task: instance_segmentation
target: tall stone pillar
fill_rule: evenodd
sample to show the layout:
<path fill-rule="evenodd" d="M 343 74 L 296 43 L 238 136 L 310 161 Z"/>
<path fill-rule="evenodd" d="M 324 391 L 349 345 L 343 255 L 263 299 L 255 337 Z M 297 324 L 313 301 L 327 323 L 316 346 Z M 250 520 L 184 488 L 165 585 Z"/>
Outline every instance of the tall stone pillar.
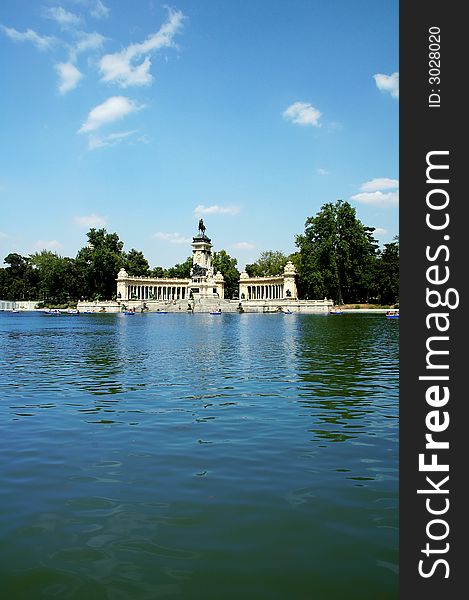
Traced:
<path fill-rule="evenodd" d="M 224 282 L 224 278 L 221 272 L 219 270 L 214 277 L 215 286 L 219 295 L 220 299 L 224 299 L 224 288 L 225 284 Z"/>
<path fill-rule="evenodd" d="M 288 261 L 284 269 L 284 287 L 283 294 L 284 298 L 289 298 L 296 299 L 298 298 L 296 282 L 296 278 L 297 272 L 295 267 L 291 261 Z"/>
<path fill-rule="evenodd" d="M 117 298 L 120 300 L 129 300 L 128 293 L 128 288 L 127 281 L 128 275 L 124 268 L 121 268 L 117 276 Z"/>
<path fill-rule="evenodd" d="M 251 298 L 251 291 L 250 287 L 246 284 L 245 280 L 249 278 L 249 277 L 246 271 L 244 271 L 240 274 L 239 287 L 239 299 L 242 300 L 247 300 Z"/>

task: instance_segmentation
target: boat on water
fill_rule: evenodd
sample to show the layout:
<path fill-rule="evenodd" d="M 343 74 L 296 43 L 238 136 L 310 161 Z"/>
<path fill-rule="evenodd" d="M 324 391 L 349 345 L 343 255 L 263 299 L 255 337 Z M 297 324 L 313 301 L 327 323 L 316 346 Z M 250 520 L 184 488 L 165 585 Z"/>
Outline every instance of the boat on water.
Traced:
<path fill-rule="evenodd" d="M 164 311 L 158 310 L 154 312 L 157 314 L 167 314 L 168 312 L 169 311 Z"/>
<path fill-rule="evenodd" d="M 221 310 L 216 310 L 218 311 L 211 311 L 210 314 L 213 315 L 219 315 L 221 314 Z"/>
<path fill-rule="evenodd" d="M 67 314 L 72 315 L 78 315 L 79 313 L 80 312 L 76 309 L 68 309 L 67 312 Z"/>
<path fill-rule="evenodd" d="M 135 311 L 129 310 L 127 310 L 122 313 L 125 315 L 135 315 Z"/>
<path fill-rule="evenodd" d="M 398 319 L 399 317 L 399 310 L 391 310 L 387 311 L 385 316 L 386 316 L 387 319 Z"/>
<path fill-rule="evenodd" d="M 330 310 L 329 313 L 331 315 L 339 315 L 343 314 L 341 310 Z"/>
<path fill-rule="evenodd" d="M 45 311 L 45 314 L 52 315 L 58 315 L 62 314 L 60 310 L 61 309 L 49 309 Z"/>

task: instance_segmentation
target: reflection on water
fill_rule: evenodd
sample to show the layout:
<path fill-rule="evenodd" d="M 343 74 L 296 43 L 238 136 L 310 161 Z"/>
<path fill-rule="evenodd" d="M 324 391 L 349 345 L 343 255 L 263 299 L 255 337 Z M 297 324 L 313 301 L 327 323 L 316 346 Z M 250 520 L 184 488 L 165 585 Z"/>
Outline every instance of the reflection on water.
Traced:
<path fill-rule="evenodd" d="M 313 600 L 397 598 L 398 376 L 398 323 L 375 315 L 344 315 L 339 319 L 324 315 L 164 315 L 105 315 L 55 316 L 0 313 L 0 430 L 3 486 L 0 490 L 0 517 L 3 545 L 0 575 L 8 598 L 112 599 L 176 598 Z"/>

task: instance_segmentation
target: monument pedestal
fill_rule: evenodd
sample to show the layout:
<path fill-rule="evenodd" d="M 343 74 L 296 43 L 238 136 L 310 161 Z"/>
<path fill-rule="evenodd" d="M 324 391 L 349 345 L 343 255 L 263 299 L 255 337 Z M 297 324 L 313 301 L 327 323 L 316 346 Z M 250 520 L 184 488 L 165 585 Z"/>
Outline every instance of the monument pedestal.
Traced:
<path fill-rule="evenodd" d="M 193 250 L 193 266 L 191 270 L 191 282 L 188 287 L 188 296 L 194 300 L 209 299 L 224 299 L 224 280 L 223 275 L 219 272 L 214 274 L 212 263 L 212 246 L 211 241 L 205 233 L 205 228 L 202 218 L 199 222 L 199 228 L 198 235 L 194 236 L 192 244 Z"/>

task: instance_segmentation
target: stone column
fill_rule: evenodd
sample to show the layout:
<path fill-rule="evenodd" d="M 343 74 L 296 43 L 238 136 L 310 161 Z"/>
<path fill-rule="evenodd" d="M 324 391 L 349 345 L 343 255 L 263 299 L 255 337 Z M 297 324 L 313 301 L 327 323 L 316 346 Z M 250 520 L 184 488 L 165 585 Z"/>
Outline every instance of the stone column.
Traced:
<path fill-rule="evenodd" d="M 129 277 L 127 273 L 122 267 L 117 275 L 117 288 L 116 292 L 119 299 L 119 293 L 120 295 L 120 299 L 124 300 L 128 300 L 128 284 L 125 280 Z"/>
<path fill-rule="evenodd" d="M 225 284 L 224 277 L 220 271 L 218 271 L 215 275 L 213 280 L 215 284 L 216 289 L 220 299 L 224 299 L 225 288 Z M 240 288 L 246 286 L 242 286 L 240 280 Z"/>
<path fill-rule="evenodd" d="M 288 261 L 284 269 L 284 294 L 286 294 L 288 290 L 290 293 L 289 297 L 293 299 L 297 299 L 296 273 L 296 269 L 292 262 Z"/>

